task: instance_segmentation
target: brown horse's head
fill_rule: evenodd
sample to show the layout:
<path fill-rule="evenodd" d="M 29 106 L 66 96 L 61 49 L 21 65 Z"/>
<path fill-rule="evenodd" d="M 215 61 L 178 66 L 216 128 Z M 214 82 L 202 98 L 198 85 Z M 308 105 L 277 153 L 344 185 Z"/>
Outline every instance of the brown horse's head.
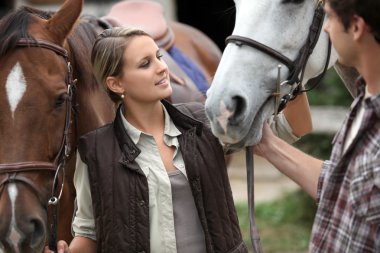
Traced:
<path fill-rule="evenodd" d="M 63 46 L 68 36 L 80 14 L 83 5 L 82 0 L 67 0 L 60 10 L 51 15 L 37 10 L 25 7 L 9 14 L 0 21 L 0 179 L 0 252 L 42 252 L 48 233 L 48 201 L 52 194 L 53 182 L 57 167 L 65 158 L 65 145 L 69 139 L 70 108 L 68 86 L 70 82 L 67 53 Z"/>

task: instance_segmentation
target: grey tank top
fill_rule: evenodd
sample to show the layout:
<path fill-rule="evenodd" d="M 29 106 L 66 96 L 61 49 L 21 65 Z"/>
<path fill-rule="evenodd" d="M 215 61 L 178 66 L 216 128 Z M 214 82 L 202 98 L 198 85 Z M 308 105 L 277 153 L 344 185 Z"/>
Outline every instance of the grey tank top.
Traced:
<path fill-rule="evenodd" d="M 178 169 L 176 171 L 168 173 L 171 184 L 172 192 L 172 197 L 174 217 L 175 231 L 177 250 L 178 253 L 206 253 L 206 249 L 204 233 L 202 228 L 188 180 Z"/>

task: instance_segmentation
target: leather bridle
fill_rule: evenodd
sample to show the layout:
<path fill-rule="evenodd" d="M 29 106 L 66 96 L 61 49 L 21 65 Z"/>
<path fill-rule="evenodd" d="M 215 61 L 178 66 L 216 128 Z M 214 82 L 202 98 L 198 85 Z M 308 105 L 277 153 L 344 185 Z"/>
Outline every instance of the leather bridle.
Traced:
<path fill-rule="evenodd" d="M 50 221 L 49 248 L 55 252 L 57 251 L 56 245 L 57 241 L 58 209 L 58 205 L 63 191 L 65 174 L 65 168 L 66 162 L 71 153 L 70 134 L 73 91 L 76 82 L 72 76 L 72 68 L 68 59 L 68 52 L 62 47 L 47 41 L 29 38 L 20 38 L 15 47 L 36 47 L 48 49 L 63 57 L 68 68 L 66 83 L 67 87 L 66 114 L 64 129 L 61 145 L 57 154 L 53 162 L 37 161 L 31 161 L 12 163 L 6 163 L 0 164 L 0 174 L 7 176 L 0 182 L 0 187 L 1 187 L 8 183 L 19 182 L 23 183 L 29 187 L 39 199 L 43 207 L 49 206 L 48 217 Z M 54 178 L 52 187 L 51 196 L 46 204 L 46 200 L 41 197 L 41 192 L 32 180 L 26 175 L 22 174 L 26 172 L 40 172 L 45 171 L 54 173 Z M 62 175 L 60 180 L 60 174 Z"/>
<path fill-rule="evenodd" d="M 276 103 L 275 114 L 281 111 L 286 105 L 290 101 L 303 92 L 306 92 L 314 88 L 319 84 L 326 72 L 329 64 L 331 49 L 331 40 L 328 41 L 328 50 L 325 64 L 322 73 L 308 81 L 308 88 L 304 89 L 302 83 L 305 70 L 309 57 L 312 53 L 316 45 L 322 29 L 325 15 L 324 8 L 324 0 L 318 0 L 314 13 L 312 23 L 309 29 L 309 33 L 305 43 L 302 48 L 301 48 L 297 57 L 294 61 L 276 50 L 250 38 L 237 35 L 232 35 L 226 38 L 226 44 L 233 43 L 238 46 L 246 45 L 254 48 L 277 60 L 285 65 L 289 70 L 289 75 L 286 81 L 280 82 L 278 74 L 277 86 L 277 90 L 271 94 L 276 97 Z M 254 168 L 253 147 L 249 146 L 246 150 L 247 183 L 248 201 L 249 216 L 250 224 L 250 238 L 255 253 L 263 253 L 258 231 L 255 220 L 254 211 Z M 291 89 L 289 93 L 283 96 L 279 102 L 280 90 L 280 86 L 285 85 L 285 84 L 290 85 Z"/>
<path fill-rule="evenodd" d="M 254 48 L 277 60 L 285 65 L 289 70 L 289 75 L 286 81 L 282 82 L 281 86 L 286 84 L 294 87 L 289 94 L 282 97 L 279 105 L 278 112 L 279 112 L 285 107 L 287 103 L 301 93 L 306 92 L 314 88 L 319 84 L 326 72 L 329 64 L 331 49 L 331 43 L 329 39 L 328 44 L 328 50 L 324 68 L 321 74 L 316 77 L 309 80 L 308 85 L 311 88 L 303 89 L 302 84 L 305 70 L 309 57 L 312 53 L 318 41 L 323 25 L 325 13 L 323 8 L 324 4 L 324 0 L 318 0 L 318 2 L 314 12 L 313 20 L 309 29 L 309 33 L 305 43 L 300 50 L 296 59 L 292 60 L 276 50 L 248 37 L 236 35 L 232 35 L 226 38 L 226 44 L 233 43 L 238 46 L 246 45 Z M 278 92 L 274 92 L 272 96 L 279 96 Z"/>

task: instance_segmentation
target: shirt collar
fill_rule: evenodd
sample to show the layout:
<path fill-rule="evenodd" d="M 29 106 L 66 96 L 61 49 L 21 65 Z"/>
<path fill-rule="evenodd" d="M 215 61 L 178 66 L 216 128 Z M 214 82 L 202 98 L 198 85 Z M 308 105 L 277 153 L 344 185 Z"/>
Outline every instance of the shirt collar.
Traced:
<path fill-rule="evenodd" d="M 134 143 L 137 144 L 140 138 L 143 133 L 142 131 L 138 129 L 128 122 L 124 115 L 124 107 L 123 105 L 120 111 L 119 110 L 120 113 L 124 128 L 125 128 L 128 134 Z M 162 107 L 164 111 L 165 122 L 164 129 L 164 135 L 170 137 L 176 137 L 180 135 L 181 135 L 181 133 L 174 124 L 169 114 L 164 106 L 162 106 Z"/>
<path fill-rule="evenodd" d="M 373 109 L 376 114 L 379 119 L 380 117 L 380 93 L 374 94 L 370 94 L 366 92 L 366 84 L 364 79 L 363 78 L 359 78 L 358 81 L 359 96 L 362 96 L 364 100 L 366 107 L 371 108 Z"/>

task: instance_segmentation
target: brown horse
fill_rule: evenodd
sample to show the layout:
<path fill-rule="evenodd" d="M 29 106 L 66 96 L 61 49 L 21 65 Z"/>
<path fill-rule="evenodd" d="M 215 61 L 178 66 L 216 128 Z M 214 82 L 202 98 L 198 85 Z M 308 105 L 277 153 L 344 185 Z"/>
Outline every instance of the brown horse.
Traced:
<path fill-rule="evenodd" d="M 72 182 L 76 157 L 76 141 L 79 136 L 113 120 L 114 116 L 114 106 L 102 86 L 96 82 L 92 74 L 89 57 L 92 43 L 98 34 L 90 23 L 78 20 L 84 2 L 76 0 L 67 0 L 56 13 L 45 12 L 26 7 L 21 8 L 9 14 L 0 21 L 0 207 L 0 252 L 41 252 L 46 243 L 49 232 L 54 232 L 55 210 L 59 209 L 58 222 L 58 238 L 71 241 L 71 223 L 75 193 Z M 199 51 L 203 47 L 190 39 L 182 40 L 192 46 L 186 53 L 194 52 L 189 58 L 202 62 L 201 55 L 207 50 Z M 182 33 L 194 39 L 193 34 Z M 217 62 L 208 65 L 216 68 Z M 206 76 L 212 76 L 213 72 L 207 72 Z M 74 86 L 73 78 L 79 80 Z"/>

